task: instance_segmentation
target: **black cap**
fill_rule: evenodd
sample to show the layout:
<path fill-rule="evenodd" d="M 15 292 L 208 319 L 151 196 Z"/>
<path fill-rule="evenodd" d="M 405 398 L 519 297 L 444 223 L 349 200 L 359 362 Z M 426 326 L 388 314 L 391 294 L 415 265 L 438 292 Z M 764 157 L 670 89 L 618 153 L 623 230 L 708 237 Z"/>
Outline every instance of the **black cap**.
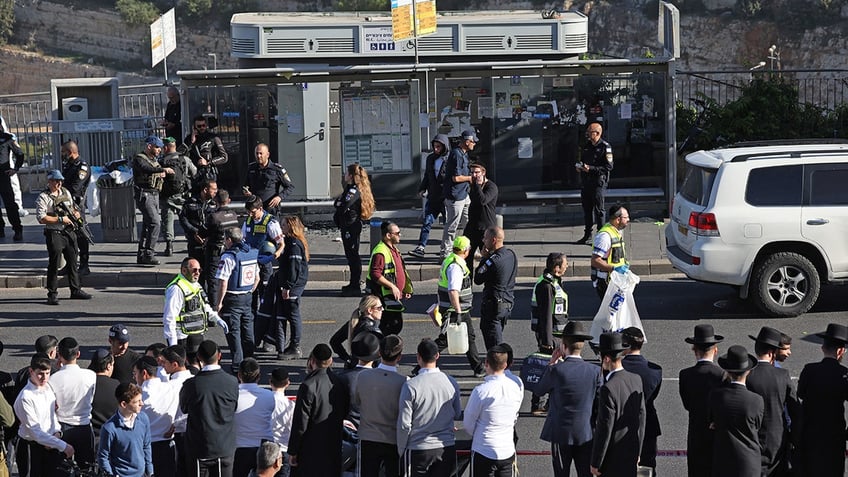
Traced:
<path fill-rule="evenodd" d="M 111 326 L 109 330 L 109 337 L 118 340 L 122 342 L 130 342 L 130 332 L 128 328 L 122 324 L 118 323 Z"/>

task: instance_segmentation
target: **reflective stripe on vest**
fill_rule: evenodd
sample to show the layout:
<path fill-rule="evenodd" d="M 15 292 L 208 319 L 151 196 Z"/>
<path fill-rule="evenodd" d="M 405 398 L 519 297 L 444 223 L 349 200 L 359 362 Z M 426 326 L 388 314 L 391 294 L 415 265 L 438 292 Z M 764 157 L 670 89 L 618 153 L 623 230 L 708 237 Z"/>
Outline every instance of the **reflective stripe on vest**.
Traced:
<path fill-rule="evenodd" d="M 619 230 L 607 222 L 597 233 L 607 233 L 610 237 L 611 243 L 608 255 L 605 261 L 614 268 L 626 264 L 626 252 L 624 240 Z M 591 276 L 593 280 L 597 278 L 604 278 L 608 283 L 609 279 L 609 275 L 607 272 L 598 270 L 593 267 L 591 271 Z"/>
<path fill-rule="evenodd" d="M 438 295 L 440 310 L 443 314 L 456 311 L 451 303 L 448 285 L 447 268 L 454 263 L 458 264 L 461 268 L 463 272 L 463 278 L 459 294 L 460 312 L 465 313 L 470 312 L 472 305 L 472 297 L 473 297 L 470 272 L 464 260 L 452 252 L 444 261 L 440 270 L 440 278 L 438 284 Z"/>
<path fill-rule="evenodd" d="M 186 279 L 180 274 L 175 277 L 168 285 L 166 289 L 173 285 L 177 285 L 183 293 L 184 297 L 183 305 L 179 314 L 176 318 L 177 325 L 182 333 L 187 335 L 204 333 L 207 328 L 207 314 L 205 310 L 205 303 L 202 294 L 203 290 L 199 283 L 193 283 Z"/>
<path fill-rule="evenodd" d="M 549 312 L 553 319 L 552 330 L 555 333 L 560 333 L 564 328 L 567 321 L 568 307 L 568 295 L 562 287 L 560 280 L 556 280 L 552 275 L 545 273 L 538 278 L 534 286 L 531 297 L 531 331 L 539 331 L 538 326 L 541 315 L 536 298 L 536 290 L 540 283 L 547 282 L 551 284 L 554 288 L 554 299 Z"/>
<path fill-rule="evenodd" d="M 271 241 L 270 237 L 267 237 L 267 232 L 268 224 L 275 219 L 272 215 L 265 211 L 263 216 L 259 222 L 254 221 L 252 216 L 248 217 L 245 223 L 246 229 L 245 241 L 253 248 L 259 249 L 263 241 Z"/>

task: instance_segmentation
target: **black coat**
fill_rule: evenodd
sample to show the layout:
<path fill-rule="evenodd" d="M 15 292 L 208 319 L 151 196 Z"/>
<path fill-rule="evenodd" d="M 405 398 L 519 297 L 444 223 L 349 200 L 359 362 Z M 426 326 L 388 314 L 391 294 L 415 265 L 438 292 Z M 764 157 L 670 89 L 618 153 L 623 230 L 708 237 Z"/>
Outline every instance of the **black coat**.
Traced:
<path fill-rule="evenodd" d="M 342 424 L 349 410 L 349 393 L 347 388 L 333 372 L 325 367 L 311 372 L 299 387 L 292 422 L 291 434 L 288 444 L 288 453 L 297 457 L 298 466 L 295 476 L 333 476 L 340 475 L 342 462 Z"/>
<path fill-rule="evenodd" d="M 647 360 L 644 356 L 632 354 L 624 357 L 621 363 L 625 369 L 640 376 L 642 383 L 645 400 L 646 414 L 645 432 L 640 459 L 640 465 L 650 467 L 656 467 L 657 439 L 661 432 L 660 424 L 655 405 L 655 401 L 660 391 L 662 380 L 662 368 L 658 365 Z"/>
<path fill-rule="evenodd" d="M 763 476 L 774 476 L 780 469 L 784 469 L 788 466 L 789 432 L 784 414 L 785 407 L 792 422 L 798 423 L 799 404 L 788 371 L 774 366 L 767 362 L 761 362 L 751 372 L 746 381 L 747 388 L 762 397 L 764 401 L 764 412 L 762 425 L 759 432 L 759 437 L 762 453 Z"/>
<path fill-rule="evenodd" d="M 729 382 L 713 390 L 709 399 L 709 415 L 715 434 L 713 452 L 712 475 L 716 477 L 756 477 L 761 475 L 762 463 L 759 436 L 764 410 L 764 403 L 761 396 L 748 390 L 744 385 Z"/>
<path fill-rule="evenodd" d="M 638 375 L 625 370 L 621 370 L 613 373 L 599 391 L 597 403 L 597 420 L 594 432 L 591 466 L 598 468 L 603 475 L 621 477 L 635 477 L 637 473 L 637 462 L 641 452 L 641 447 L 645 432 L 646 415 L 645 404 L 641 379 Z"/>
<path fill-rule="evenodd" d="M 825 358 L 820 362 L 806 365 L 800 375 L 798 385 L 798 396 L 802 402 L 802 419 L 800 436 L 802 475 L 817 476 L 843 476 L 845 463 L 846 424 L 844 416 L 844 405 L 848 398 L 848 369 L 833 358 Z"/>
<path fill-rule="evenodd" d="M 687 457 L 688 477 L 707 477 L 712 475 L 713 432 L 709 428 L 708 400 L 711 391 L 722 384 L 724 372 L 721 368 L 711 361 L 700 361 L 694 366 L 681 370 L 679 374 L 679 391 L 684 408 L 688 411 Z"/>
<path fill-rule="evenodd" d="M 593 435 L 591 422 L 592 408 L 596 395 L 602 383 L 601 368 L 576 357 L 567 357 L 564 361 L 548 367 L 535 388 L 540 395 L 549 394 L 549 410 L 541 431 L 541 439 L 549 442 L 567 445 L 581 445 L 591 441 Z"/>
<path fill-rule="evenodd" d="M 187 449 L 190 457 L 204 459 L 224 457 L 232 457 L 235 452 L 234 416 L 237 407 L 239 390 L 237 379 L 222 369 L 203 371 L 185 381 L 180 391 L 180 409 L 188 415 L 185 437 Z"/>

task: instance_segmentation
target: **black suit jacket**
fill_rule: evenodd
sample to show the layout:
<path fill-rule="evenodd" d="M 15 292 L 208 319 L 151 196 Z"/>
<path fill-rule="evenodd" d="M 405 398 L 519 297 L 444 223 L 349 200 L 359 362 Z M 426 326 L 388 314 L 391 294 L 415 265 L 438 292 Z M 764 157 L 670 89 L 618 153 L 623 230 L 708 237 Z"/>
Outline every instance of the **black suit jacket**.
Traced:
<path fill-rule="evenodd" d="M 785 406 L 792 421 L 797 422 L 799 406 L 794 388 L 787 370 L 775 367 L 770 363 L 762 361 L 751 372 L 746 381 L 747 388 L 762 397 L 764 401 L 764 412 L 762 425 L 759 432 L 759 437 L 762 453 L 763 475 L 770 476 L 774 474 L 779 467 L 784 467 L 788 464 L 789 432 L 783 412 Z"/>
<path fill-rule="evenodd" d="M 549 442 L 567 445 L 582 445 L 592 440 L 592 427 L 591 420 L 593 404 L 598 390 L 602 384 L 601 367 L 576 357 L 568 357 L 563 361 L 546 369 L 536 388 L 540 395 L 549 394 L 549 410 L 542 428 L 541 439 Z"/>
<path fill-rule="evenodd" d="M 662 380 L 662 368 L 658 365 L 649 361 L 642 355 L 631 354 L 624 357 L 621 363 L 626 370 L 639 375 L 642 381 L 644 395 L 645 399 L 646 415 L 645 435 L 640 458 L 640 465 L 650 467 L 656 467 L 657 437 L 662 434 L 655 404 L 655 401 L 660 391 Z"/>
<path fill-rule="evenodd" d="M 844 405 L 848 398 L 848 369 L 833 358 L 825 358 L 820 362 L 806 365 L 800 375 L 798 385 L 798 396 L 802 402 L 802 417 L 800 442 L 801 446 L 802 475 L 819 476 L 840 476 L 844 475 L 845 459 L 846 423 L 844 416 Z"/>
<path fill-rule="evenodd" d="M 709 414 L 711 423 L 715 430 L 715 436 L 713 452 L 712 475 L 716 477 L 760 477 L 762 469 L 761 448 L 759 440 L 759 430 L 762 424 L 764 405 L 762 397 L 748 390 L 745 385 L 729 382 L 713 390 L 709 399 Z"/>
<path fill-rule="evenodd" d="M 689 477 L 706 477 L 712 475 L 713 433 L 709 428 L 708 400 L 711 391 L 720 386 L 723 380 L 724 372 L 721 368 L 711 361 L 699 361 L 694 366 L 681 370 L 679 374 L 679 391 L 684 408 L 688 411 L 687 458 L 688 473 Z"/>
<path fill-rule="evenodd" d="M 595 428 L 591 462 L 591 466 L 598 468 L 603 475 L 621 477 L 636 476 L 638 460 L 645 431 L 645 403 L 641 379 L 638 375 L 622 369 L 611 374 L 606 382 L 600 389 L 598 396 L 597 422 Z"/>
<path fill-rule="evenodd" d="M 299 387 L 293 416 L 291 432 L 288 447 L 288 454 L 297 456 L 298 464 L 297 476 L 335 476 L 341 473 L 342 424 L 349 410 L 349 393 L 347 388 L 333 372 L 325 367 L 311 372 Z"/>
<path fill-rule="evenodd" d="M 221 369 L 203 371 L 185 381 L 180 391 L 180 409 L 188 415 L 185 437 L 187 449 L 191 457 L 204 459 L 224 457 L 232 457 L 235 452 L 234 416 L 238 401 L 238 382 L 236 378 Z"/>

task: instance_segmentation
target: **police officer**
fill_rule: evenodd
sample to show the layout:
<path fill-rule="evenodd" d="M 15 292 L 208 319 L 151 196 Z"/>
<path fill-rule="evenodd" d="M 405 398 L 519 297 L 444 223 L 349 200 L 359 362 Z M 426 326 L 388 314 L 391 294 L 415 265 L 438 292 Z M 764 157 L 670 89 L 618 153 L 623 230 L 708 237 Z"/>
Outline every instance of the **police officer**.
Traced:
<path fill-rule="evenodd" d="M 62 145 L 61 154 L 63 161 L 63 168 L 62 173 L 65 178 L 64 187 L 69 190 L 76 206 L 80 213 L 82 218 L 85 222 L 86 198 L 86 192 L 91 180 L 91 171 L 87 163 L 80 158 L 77 142 L 69 140 Z M 89 263 L 89 242 L 78 227 L 77 230 L 77 241 L 79 252 L 79 275 L 84 276 L 90 274 Z"/>
<path fill-rule="evenodd" d="M 166 246 L 163 255 L 169 257 L 173 255 L 174 228 L 173 223 L 185 202 L 186 196 L 191 187 L 191 179 L 197 172 L 196 168 L 189 158 L 177 152 L 176 138 L 170 136 L 163 139 L 164 147 L 163 156 L 159 162 L 165 167 L 169 167 L 174 170 L 174 174 L 166 176 L 160 195 L 161 219 L 164 225 L 163 235 L 166 242 Z"/>
<path fill-rule="evenodd" d="M 624 239 L 621 233 L 629 222 L 629 213 L 623 206 L 616 204 L 609 209 L 610 220 L 599 231 L 594 240 L 591 262 L 591 279 L 598 295 L 601 299 L 605 296 L 611 274 L 614 270 L 624 273 L 630 268 L 627 259 Z"/>
<path fill-rule="evenodd" d="M 276 215 L 279 211 L 280 203 L 295 189 L 285 169 L 280 164 L 270 162 L 270 154 L 268 146 L 260 142 L 255 148 L 256 162 L 249 164 L 247 175 L 247 185 L 243 187 L 244 193 L 255 195 L 262 199 L 263 208 Z"/>
<path fill-rule="evenodd" d="M 48 261 L 47 282 L 48 295 L 47 304 L 52 305 L 59 305 L 57 289 L 58 283 L 58 265 L 62 256 L 68 264 L 68 279 L 71 292 L 70 299 L 91 299 L 91 295 L 85 292 L 81 288 L 77 265 L 77 235 L 73 229 L 73 221 L 68 212 L 79 218 L 79 213 L 75 208 L 71 193 L 61 185 L 65 179 L 60 170 L 52 170 L 48 175 L 48 188 L 39 195 L 36 201 L 36 217 L 38 222 L 45 225 L 46 243 L 49 257 Z"/>
<path fill-rule="evenodd" d="M 205 286 L 207 282 L 206 275 L 208 268 L 204 258 L 204 246 L 209 236 L 207 220 L 211 213 L 218 209 L 215 200 L 218 191 L 217 181 L 206 180 L 201 186 L 199 192 L 190 196 L 180 211 L 180 222 L 185 234 L 188 246 L 188 255 L 198 261 L 203 269 L 200 280 L 201 284 Z"/>
<path fill-rule="evenodd" d="M 613 168 L 613 155 L 611 145 L 601 138 L 603 129 L 600 123 L 592 122 L 587 129 L 588 141 L 582 150 L 581 161 L 576 164 L 576 168 L 580 173 L 582 182 L 581 197 L 581 202 L 584 214 L 584 236 L 577 242 L 587 245 L 591 244 L 592 225 L 596 224 L 599 230 L 604 222 L 604 207 L 605 195 L 609 181 L 610 174 Z"/>
<path fill-rule="evenodd" d="M 470 252 L 471 244 L 470 239 L 464 236 L 458 236 L 453 243 L 452 252 L 446 257 L 441 266 L 438 285 L 439 310 L 443 318 L 442 332 L 435 341 L 439 348 L 440 352 L 448 347 L 446 332 L 448 323 L 466 323 L 468 340 L 468 349 L 466 357 L 476 377 L 485 377 L 485 369 L 478 355 L 478 351 L 476 347 L 476 335 L 473 329 L 470 316 L 473 298 L 471 272 L 466 263 L 467 256 Z"/>
<path fill-rule="evenodd" d="M 228 330 L 226 324 L 211 307 L 208 303 L 205 292 L 198 282 L 201 270 L 199 262 L 193 258 L 187 257 L 182 261 L 179 274 L 166 286 L 163 317 L 164 337 L 169 346 L 178 344 L 187 349 L 196 349 L 203 340 L 208 327 L 213 327 L 217 324 L 223 328 L 225 334 Z"/>
<path fill-rule="evenodd" d="M 22 231 L 23 231 L 19 211 L 19 207 L 15 199 L 14 190 L 12 184 L 12 178 L 19 170 L 24 158 L 24 153 L 16 141 L 15 136 L 4 130 L 0 132 L 0 198 L 2 198 L 10 222 L 13 228 L 14 233 L 13 240 L 18 242 L 23 240 Z M 0 237 L 5 237 L 5 222 L 3 221 L 2 212 L 0 212 Z M 14 161 L 12 161 L 12 155 L 14 155 Z"/>
<path fill-rule="evenodd" d="M 514 302 L 514 295 L 515 279 L 518 267 L 517 257 L 512 250 L 504 247 L 504 232 L 502 228 L 495 226 L 489 228 L 484 232 L 482 256 L 473 276 L 473 283 L 484 286 L 482 293 L 480 326 L 487 350 L 503 341 L 503 329 L 511 315 Z"/>
<path fill-rule="evenodd" d="M 155 257 L 155 250 L 160 230 L 161 221 L 159 205 L 159 194 L 163 187 L 165 174 L 175 174 L 172 168 L 160 166 L 157 159 L 161 152 L 164 145 L 161 139 L 156 136 L 150 136 L 145 140 L 146 145 L 145 150 L 134 157 L 132 162 L 136 207 L 142 212 L 142 229 L 138 244 L 137 259 L 137 264 L 144 265 L 156 265 L 160 263 Z"/>
<path fill-rule="evenodd" d="M 240 228 L 233 227 L 226 230 L 225 239 L 226 251 L 222 254 L 216 275 L 217 285 L 217 296 L 214 308 L 228 324 L 229 332 L 225 335 L 232 355 L 232 371 L 237 372 L 240 364 L 244 358 L 253 357 L 255 346 L 253 332 L 253 313 L 251 307 L 252 293 L 259 283 L 258 252 L 243 241 L 243 236 Z"/>
<path fill-rule="evenodd" d="M 218 167 L 228 162 L 228 154 L 219 136 L 209 130 L 209 121 L 202 115 L 194 116 L 192 133 L 185 138 L 184 143 L 188 151 L 189 156 L 197 168 L 197 174 L 195 178 L 195 186 L 209 180 L 217 181 L 218 177 Z"/>
<path fill-rule="evenodd" d="M 534 285 L 531 301 L 531 330 L 535 333 L 539 352 L 546 355 L 552 355 L 554 350 L 560 345 L 559 340 L 567 322 L 568 310 L 568 295 L 562 286 L 561 279 L 568 267 L 567 259 L 564 253 L 558 252 L 552 252 L 547 256 L 545 269 Z M 545 414 L 546 407 L 541 396 L 533 392 L 531 399 L 531 412 L 536 415 Z"/>
<path fill-rule="evenodd" d="M 211 302 L 215 303 L 218 298 L 214 279 L 221 255 L 225 249 L 225 231 L 233 227 L 241 229 L 236 211 L 229 206 L 230 202 L 229 193 L 221 188 L 215 198 L 216 206 L 215 210 L 210 210 L 205 221 L 208 233 L 207 239 L 204 244 L 204 263 L 208 271 L 207 276 L 209 280 L 206 285 Z"/>

